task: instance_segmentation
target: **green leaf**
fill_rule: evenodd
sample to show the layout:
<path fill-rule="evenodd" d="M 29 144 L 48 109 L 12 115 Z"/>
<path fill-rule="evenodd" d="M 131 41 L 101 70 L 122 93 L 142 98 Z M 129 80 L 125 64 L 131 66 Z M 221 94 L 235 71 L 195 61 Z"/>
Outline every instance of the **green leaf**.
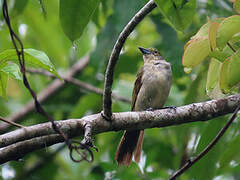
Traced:
<path fill-rule="evenodd" d="M 64 32 L 67 36 L 72 42 L 80 37 L 91 18 L 94 12 L 98 6 L 100 1 L 101 0 L 91 0 L 85 1 L 87 0 L 74 0 L 68 1 L 64 0 L 60 0 L 60 19 L 62 27 Z"/>
<path fill-rule="evenodd" d="M 208 153 L 189 169 L 189 173 L 191 174 L 191 178 L 196 180 L 213 179 L 216 173 L 216 168 L 217 168 L 216 164 L 220 158 L 222 154 L 222 151 L 226 148 L 225 145 L 226 141 L 224 137 L 221 138 L 221 139 Z M 201 133 L 201 137 L 198 144 L 195 154 L 199 154 L 213 139 L 226 122 L 226 118 L 219 118 L 218 120 L 209 122 L 204 128 L 202 132 Z"/>
<path fill-rule="evenodd" d="M 6 92 L 8 78 L 8 74 L 4 72 L 0 71 L 0 96 L 1 96 L 6 99 L 7 99 Z"/>
<path fill-rule="evenodd" d="M 240 17 L 239 15 L 235 15 L 224 19 L 220 24 L 218 28 L 217 35 L 217 47 L 221 49 L 223 49 L 226 44 L 232 37 L 234 35 L 239 32 L 240 32 L 239 25 L 240 27 Z"/>
<path fill-rule="evenodd" d="M 222 153 L 222 155 L 221 159 L 219 163 L 220 163 L 220 168 L 222 169 L 229 165 L 230 161 L 231 161 L 238 158 L 239 160 L 239 156 L 240 140 L 240 135 L 237 136 L 232 139 L 231 138 L 231 142 L 228 146 L 228 147 L 224 153 Z"/>
<path fill-rule="evenodd" d="M 210 98 L 215 99 L 222 97 L 223 95 L 219 87 L 219 73 L 221 65 L 221 62 L 214 58 L 211 58 L 208 70 L 207 79 L 206 88 L 207 94 Z"/>
<path fill-rule="evenodd" d="M 201 37 L 199 38 L 193 39 L 187 42 L 187 43 L 185 46 L 185 48 L 183 56 L 182 63 L 184 67 L 184 71 L 187 73 L 191 72 L 191 70 L 199 64 L 209 55 L 210 51 L 208 37 Z"/>
<path fill-rule="evenodd" d="M 22 78 L 20 70 L 18 65 L 14 63 L 13 64 L 9 64 L 3 67 L 0 71 L 4 72 L 9 75 L 13 78 L 18 80 L 22 80 Z"/>
<path fill-rule="evenodd" d="M 15 1 L 14 2 L 13 12 L 13 16 L 15 16 L 21 14 L 24 10 L 28 2 L 28 0 L 23 0 L 19 1 L 17 0 Z"/>
<path fill-rule="evenodd" d="M 159 8 L 161 9 L 162 13 L 168 20 L 176 29 L 181 31 L 185 29 L 191 24 L 196 8 L 196 0 L 174 0 L 170 1 L 162 0 L 156 0 L 156 2 Z"/>
<path fill-rule="evenodd" d="M 208 36 L 209 30 L 210 25 L 213 23 L 219 23 L 223 20 L 225 19 L 223 18 L 217 18 L 215 19 L 209 19 L 207 23 L 202 26 L 201 27 L 197 33 L 192 37 L 190 38 L 192 39 L 201 37 L 206 36 Z"/>
<path fill-rule="evenodd" d="M 240 82 L 240 73 L 239 69 L 240 65 L 240 50 L 239 50 L 230 57 L 224 61 L 221 67 L 220 74 L 220 86 L 221 90 L 225 93 L 228 93 L 234 91 L 234 88 L 238 86 Z"/>
<path fill-rule="evenodd" d="M 57 72 L 53 65 L 46 54 L 44 52 L 33 49 L 24 49 L 24 56 L 26 65 L 31 67 L 40 68 L 41 68 L 50 72 L 60 78 L 60 77 Z M 15 49 L 9 49 L 0 53 L 0 68 L 5 66 L 8 61 L 11 61 L 15 63 L 18 63 L 18 57 Z"/>
<path fill-rule="evenodd" d="M 209 43 L 211 51 L 214 51 L 216 48 L 216 43 L 217 29 L 219 25 L 220 24 L 216 22 L 212 22 L 210 25 L 208 35 L 209 39 Z"/>

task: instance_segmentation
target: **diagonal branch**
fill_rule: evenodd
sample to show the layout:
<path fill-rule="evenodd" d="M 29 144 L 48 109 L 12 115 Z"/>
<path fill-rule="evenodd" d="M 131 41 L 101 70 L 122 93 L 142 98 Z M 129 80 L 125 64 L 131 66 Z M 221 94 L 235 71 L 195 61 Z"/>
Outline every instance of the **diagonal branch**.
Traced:
<path fill-rule="evenodd" d="M 75 137 L 84 134 L 84 130 L 87 125 L 91 126 L 93 135 L 94 134 L 111 131 L 128 130 L 136 130 L 150 128 L 171 126 L 200 121 L 210 120 L 220 116 L 225 115 L 234 111 L 240 103 L 240 94 L 230 96 L 222 99 L 192 104 L 175 108 L 164 109 L 155 111 L 131 112 L 113 113 L 111 122 L 103 121 L 101 114 L 96 114 L 84 117 L 80 119 L 70 119 L 56 122 L 59 128 L 69 137 Z M 21 158 L 28 153 L 63 141 L 64 139 L 52 129 L 51 123 L 44 123 L 16 130 L 0 136 L 0 163 L 4 163 L 11 160 L 15 160 Z"/>
<path fill-rule="evenodd" d="M 60 77 L 66 82 L 71 83 L 77 86 L 90 92 L 93 92 L 100 95 L 103 95 L 103 90 L 92 85 L 85 82 L 84 82 L 72 77 L 68 77 L 62 76 L 64 77 Z M 46 71 L 39 69 L 28 69 L 27 72 L 34 73 L 42 74 L 43 75 L 54 78 L 58 78 L 56 76 L 52 74 L 47 71 Z M 115 93 L 112 93 L 112 97 L 116 99 L 117 100 L 128 103 L 132 102 L 131 101 L 130 99 L 120 96 Z"/>
<path fill-rule="evenodd" d="M 120 34 L 115 44 L 111 54 L 105 75 L 104 91 L 103 102 L 103 114 L 107 119 L 111 119 L 112 111 L 112 103 L 111 96 L 112 90 L 111 92 L 113 81 L 114 68 L 116 64 L 119 57 L 119 55 L 124 44 L 127 38 L 137 25 L 142 21 L 145 16 L 149 13 L 157 6 L 154 2 L 153 0 L 150 0 L 143 8 L 138 11 L 125 27 L 121 33 Z"/>

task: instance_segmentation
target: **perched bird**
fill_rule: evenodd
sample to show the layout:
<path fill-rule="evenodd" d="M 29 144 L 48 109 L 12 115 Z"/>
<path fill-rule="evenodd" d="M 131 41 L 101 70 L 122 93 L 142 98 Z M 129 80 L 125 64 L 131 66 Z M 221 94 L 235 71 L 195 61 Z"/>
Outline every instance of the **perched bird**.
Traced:
<path fill-rule="evenodd" d="M 147 49 L 140 47 L 139 48 L 143 55 L 144 63 L 143 67 L 138 71 L 137 78 L 135 82 L 133 91 L 132 96 L 132 101 L 131 110 L 134 111 L 153 110 L 162 108 L 168 97 L 171 85 L 172 74 L 171 67 L 170 63 L 166 62 L 162 57 L 159 51 L 154 48 L 149 48 Z M 144 130 L 134 130 L 132 131 L 125 131 L 122 137 L 115 155 L 115 159 L 119 165 L 124 165 L 129 166 L 131 163 L 133 154 L 134 154 L 134 158 L 136 162 L 140 161 L 142 147 L 144 135 Z"/>

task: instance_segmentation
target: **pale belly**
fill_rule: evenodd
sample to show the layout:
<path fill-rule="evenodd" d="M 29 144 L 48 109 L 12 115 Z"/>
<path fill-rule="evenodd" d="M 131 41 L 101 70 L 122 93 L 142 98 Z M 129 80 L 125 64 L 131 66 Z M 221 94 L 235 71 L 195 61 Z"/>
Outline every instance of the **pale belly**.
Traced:
<path fill-rule="evenodd" d="M 143 78 L 143 83 L 137 97 L 135 107 L 135 111 L 138 111 L 150 109 L 158 109 L 162 108 L 166 101 L 169 94 L 171 83 L 171 71 L 166 71 L 164 70 L 160 72 L 162 73 L 154 73 L 154 75 L 147 72 Z"/>

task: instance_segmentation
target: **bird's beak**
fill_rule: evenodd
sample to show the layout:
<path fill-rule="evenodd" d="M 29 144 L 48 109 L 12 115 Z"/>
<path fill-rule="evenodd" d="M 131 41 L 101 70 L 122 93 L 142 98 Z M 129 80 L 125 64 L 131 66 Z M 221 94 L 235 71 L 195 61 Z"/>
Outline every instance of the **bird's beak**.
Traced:
<path fill-rule="evenodd" d="M 142 53 L 143 54 L 152 54 L 150 53 L 152 52 L 147 49 L 140 47 L 138 47 Z"/>

